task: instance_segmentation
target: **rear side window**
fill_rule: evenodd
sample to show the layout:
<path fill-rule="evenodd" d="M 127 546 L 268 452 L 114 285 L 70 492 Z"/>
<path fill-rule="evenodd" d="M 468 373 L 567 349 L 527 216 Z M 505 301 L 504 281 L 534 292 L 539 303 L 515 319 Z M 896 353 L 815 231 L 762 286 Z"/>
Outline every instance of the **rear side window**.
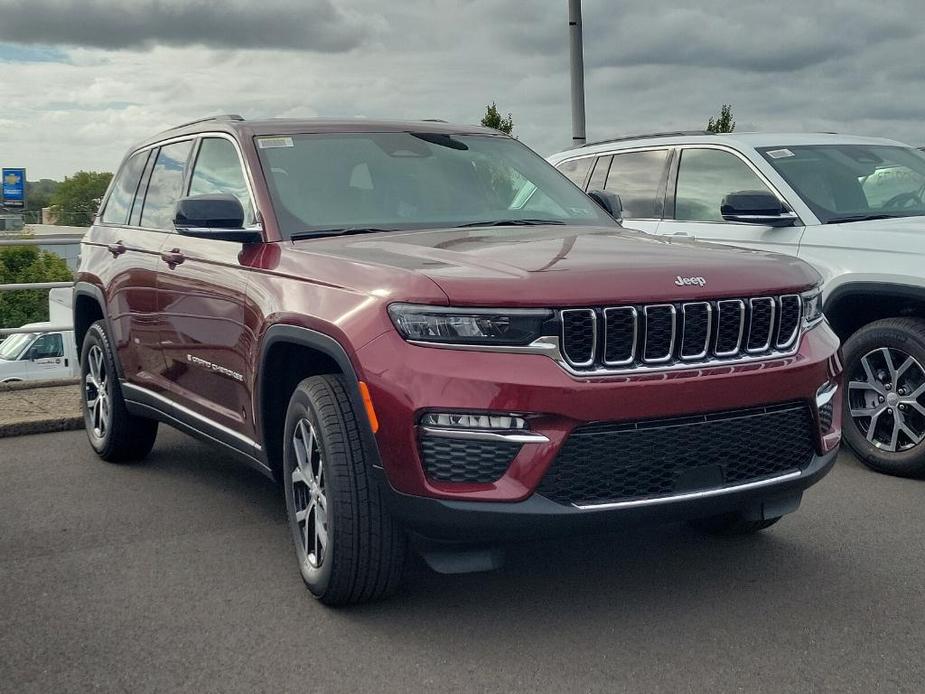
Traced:
<path fill-rule="evenodd" d="M 102 216 L 103 223 L 123 225 L 127 223 L 140 179 L 149 155 L 149 150 L 135 154 L 123 165 L 117 176 Z"/>
<path fill-rule="evenodd" d="M 237 151 L 230 141 L 220 138 L 207 138 L 202 141 L 192 173 L 189 195 L 224 193 L 232 194 L 240 201 L 245 212 L 245 224 L 251 223 L 254 218 L 250 197 Z"/>
<path fill-rule="evenodd" d="M 161 147 L 151 174 L 144 200 L 141 221 L 143 227 L 172 231 L 175 205 L 182 193 L 185 166 L 192 146 L 192 141 L 183 141 Z"/>
<path fill-rule="evenodd" d="M 771 192 L 753 170 L 737 156 L 725 151 L 713 149 L 684 149 L 679 165 L 676 195 L 676 211 L 675 216 L 676 220 L 722 222 L 721 204 L 724 197 L 732 192 L 753 191 Z"/>
<path fill-rule="evenodd" d="M 659 195 L 661 185 L 664 179 L 668 157 L 668 150 L 632 152 L 614 155 L 607 180 L 605 189 L 619 195 L 623 204 L 623 214 L 625 219 L 660 219 L 663 211 L 663 196 Z"/>
<path fill-rule="evenodd" d="M 557 165 L 558 170 L 567 177 L 580 188 L 584 189 L 588 173 L 592 164 L 595 160 L 591 156 L 579 159 L 575 159 L 564 162 Z"/>

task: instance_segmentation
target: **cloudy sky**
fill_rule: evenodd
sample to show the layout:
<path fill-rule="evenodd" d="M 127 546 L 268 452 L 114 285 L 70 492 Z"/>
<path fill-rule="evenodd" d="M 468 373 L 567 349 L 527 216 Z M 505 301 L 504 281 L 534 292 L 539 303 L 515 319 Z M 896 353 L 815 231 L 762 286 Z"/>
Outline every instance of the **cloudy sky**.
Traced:
<path fill-rule="evenodd" d="M 393 0 L 0 0 L 0 164 L 28 167 L 29 178 L 62 177 L 80 169 L 112 170 L 130 143 L 170 125 L 214 113 L 240 113 L 248 117 L 346 116 L 444 119 L 477 123 L 490 100 L 513 114 L 519 139 L 546 155 L 570 143 L 567 0 Z M 594 138 L 651 130 L 701 128 L 723 102 L 732 103 L 739 130 L 826 130 L 886 136 L 925 145 L 925 73 L 920 66 L 925 40 L 925 20 L 919 0 L 688 0 L 584 0 L 588 136 Z"/>

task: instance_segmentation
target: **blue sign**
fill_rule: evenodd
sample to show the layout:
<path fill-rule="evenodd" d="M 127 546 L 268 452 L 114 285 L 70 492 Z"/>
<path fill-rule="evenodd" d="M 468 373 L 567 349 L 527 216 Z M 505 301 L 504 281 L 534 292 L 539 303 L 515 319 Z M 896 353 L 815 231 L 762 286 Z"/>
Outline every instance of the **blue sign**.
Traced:
<path fill-rule="evenodd" d="M 26 172 L 25 168 L 2 168 L 2 196 L 3 204 L 8 207 L 25 207 L 25 194 Z"/>

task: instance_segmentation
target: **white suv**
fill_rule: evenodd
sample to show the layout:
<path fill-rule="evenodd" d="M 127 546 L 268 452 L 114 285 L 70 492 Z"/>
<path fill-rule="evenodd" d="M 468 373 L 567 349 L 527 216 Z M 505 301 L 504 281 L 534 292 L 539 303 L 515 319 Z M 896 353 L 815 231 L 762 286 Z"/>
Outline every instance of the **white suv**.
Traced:
<path fill-rule="evenodd" d="M 922 152 L 892 140 L 824 134 L 720 134 L 683 132 L 610 140 L 563 152 L 549 158 L 556 167 L 586 191 L 604 191 L 621 196 L 625 225 L 674 240 L 688 238 L 787 253 L 811 262 L 825 277 L 825 313 L 843 341 L 848 380 L 844 430 L 848 443 L 872 469 L 907 476 L 925 476 L 925 157 Z"/>

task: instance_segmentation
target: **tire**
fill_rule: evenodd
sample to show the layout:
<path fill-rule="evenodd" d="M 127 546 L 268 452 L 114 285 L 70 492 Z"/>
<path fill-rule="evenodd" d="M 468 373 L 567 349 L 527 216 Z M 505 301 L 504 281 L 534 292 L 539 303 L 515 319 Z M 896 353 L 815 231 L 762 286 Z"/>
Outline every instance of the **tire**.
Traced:
<path fill-rule="evenodd" d="M 919 478 L 925 476 L 925 321 L 911 318 L 895 318 L 876 321 L 859 330 L 846 341 L 843 351 L 847 380 L 847 392 L 844 401 L 844 435 L 846 441 L 861 461 L 873 470 L 895 476 Z"/>
<path fill-rule="evenodd" d="M 721 536 L 742 536 L 757 533 L 777 523 L 782 517 L 760 520 L 746 520 L 740 514 L 730 513 L 690 521 L 689 524 L 696 529 L 711 534 Z"/>
<path fill-rule="evenodd" d="M 324 604 L 336 606 L 376 600 L 392 594 L 399 585 L 405 564 L 407 545 L 405 534 L 387 511 L 378 484 L 370 475 L 370 462 L 364 454 L 358 419 L 350 400 L 344 379 L 338 375 L 324 375 L 304 379 L 292 394 L 286 415 L 283 468 L 283 480 L 290 529 L 302 578 L 312 594 Z"/>
<path fill-rule="evenodd" d="M 102 320 L 91 325 L 84 339 L 81 352 L 80 367 L 82 394 L 82 407 L 86 429 L 91 446 L 104 461 L 115 463 L 135 462 L 144 459 L 152 448 L 156 439 L 158 424 L 155 420 L 131 415 L 126 408 L 117 374 L 114 354 Z"/>

